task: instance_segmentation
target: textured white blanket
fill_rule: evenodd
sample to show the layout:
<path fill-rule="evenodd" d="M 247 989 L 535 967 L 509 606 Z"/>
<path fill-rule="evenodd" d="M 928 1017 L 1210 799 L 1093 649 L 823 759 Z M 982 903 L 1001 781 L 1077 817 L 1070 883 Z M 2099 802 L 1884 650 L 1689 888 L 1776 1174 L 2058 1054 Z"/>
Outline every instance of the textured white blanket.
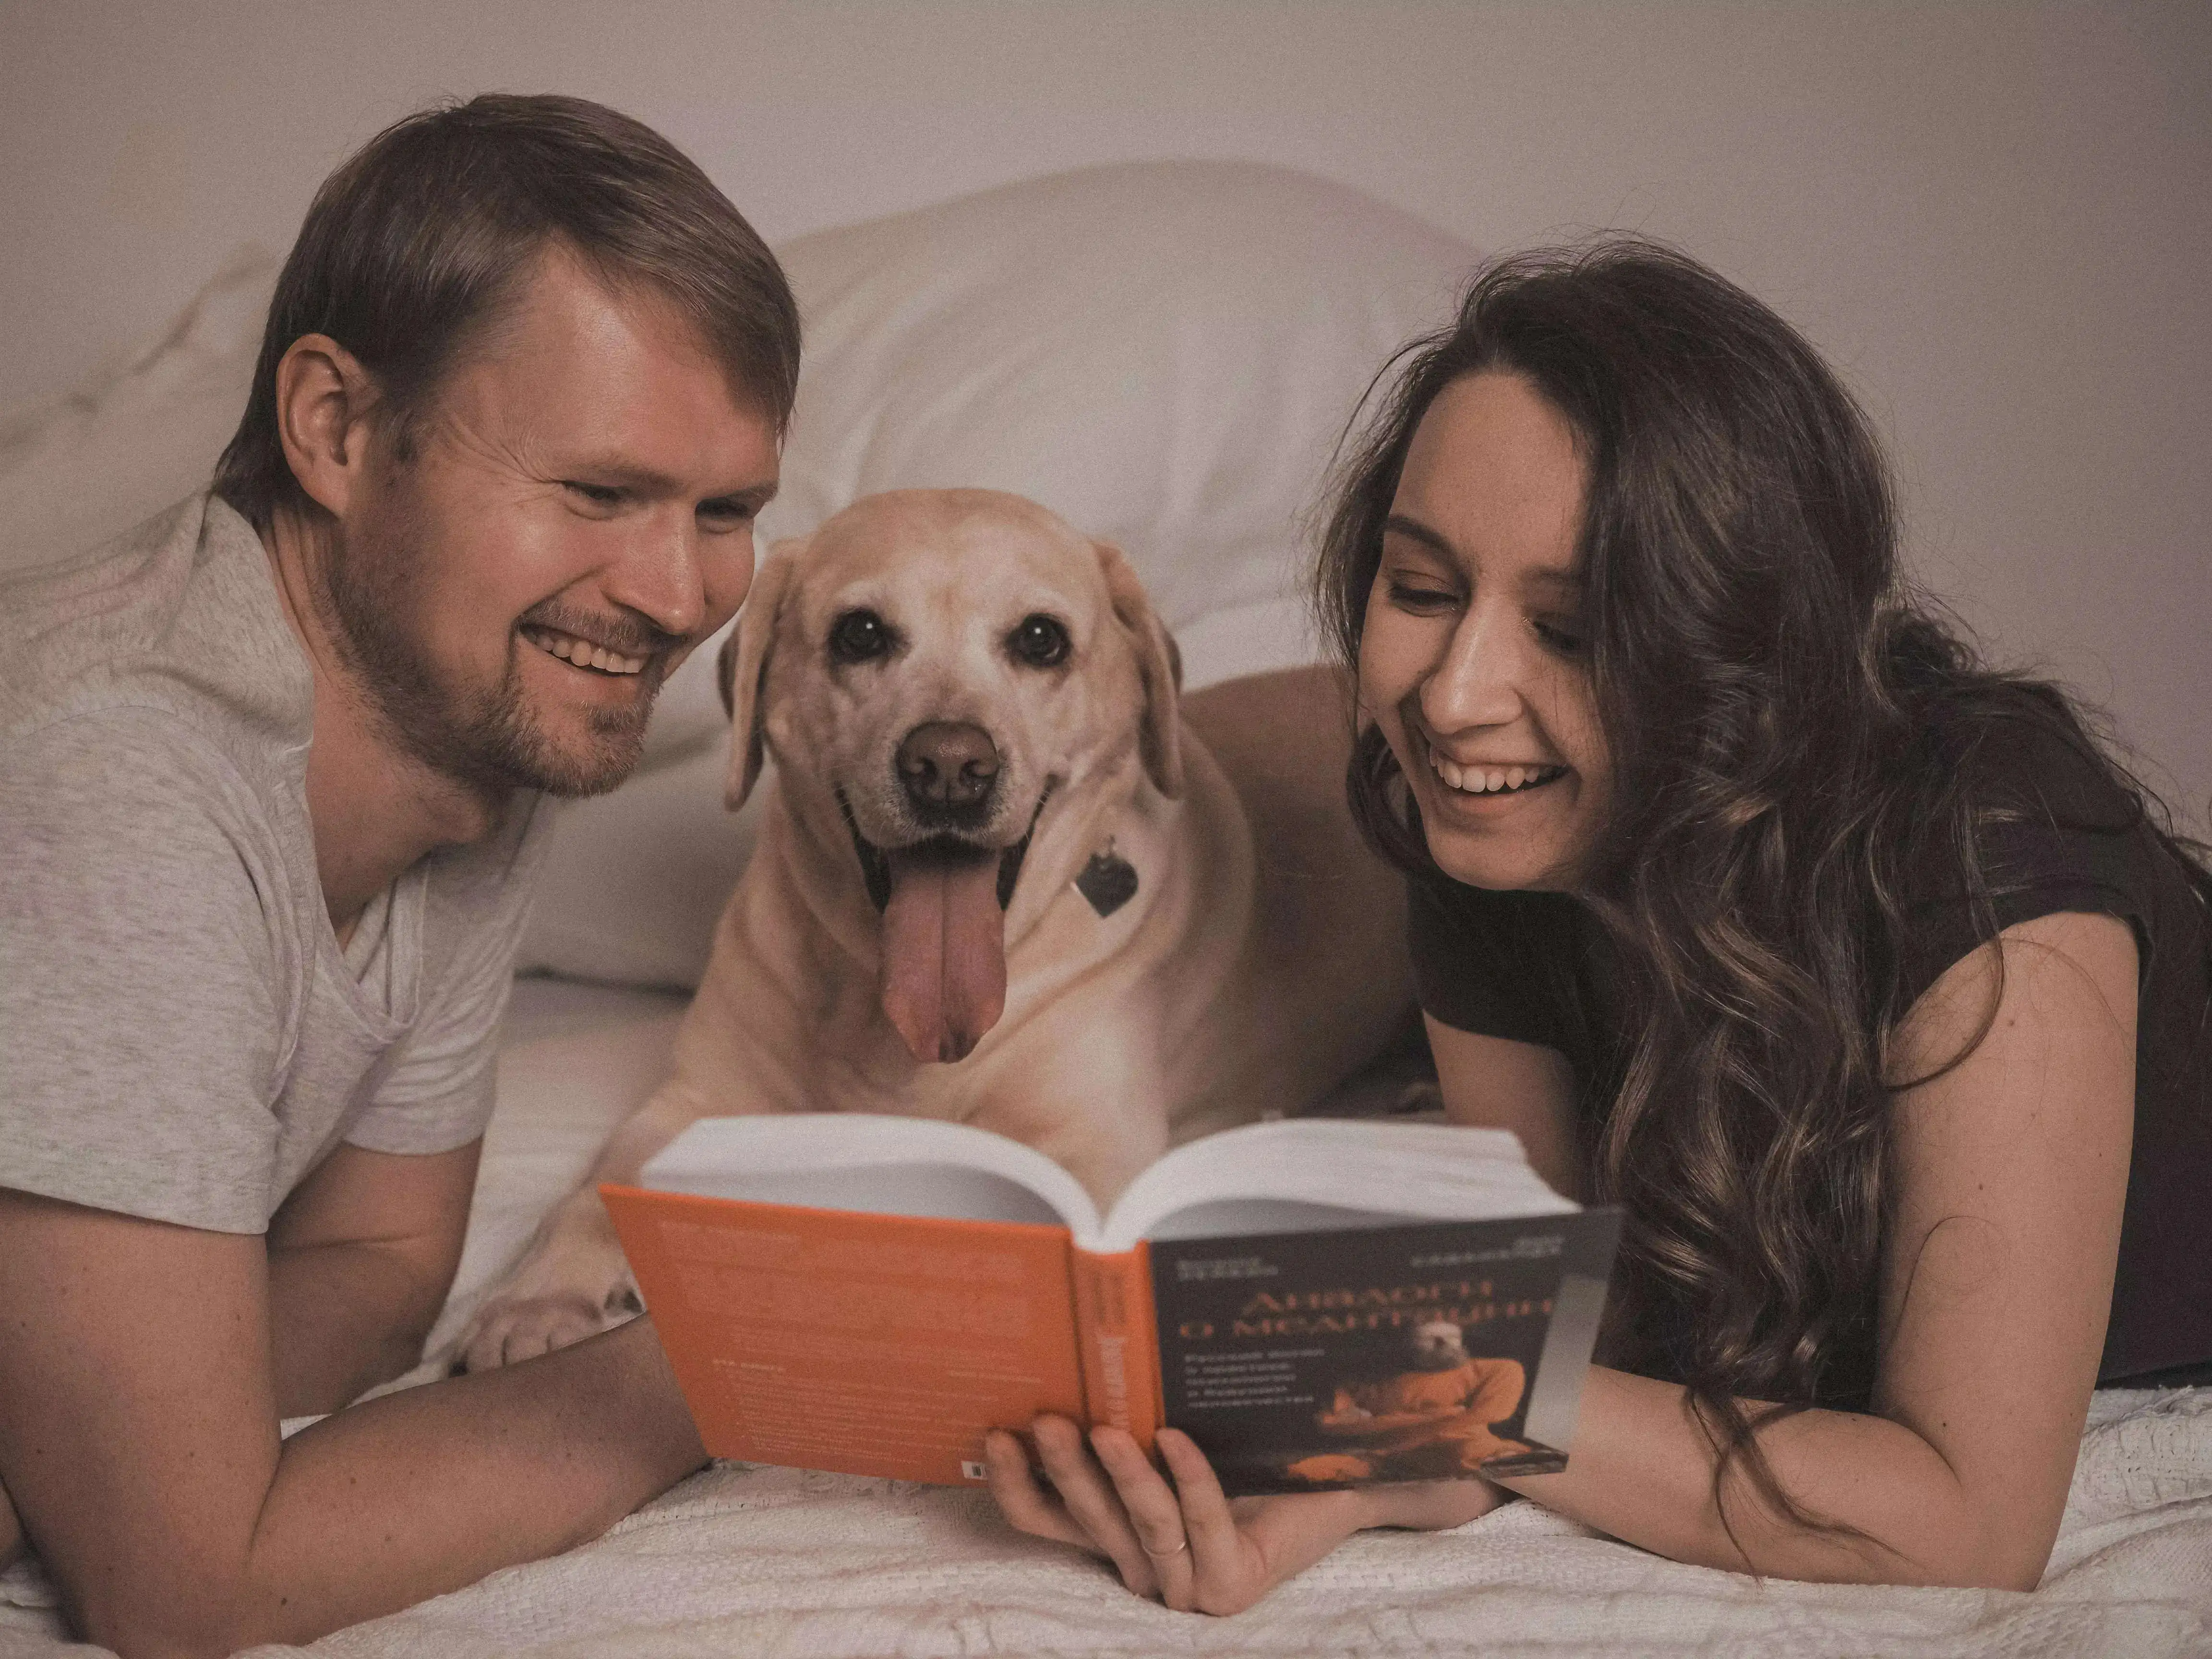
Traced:
<path fill-rule="evenodd" d="M 1683 1567 L 1587 1534 L 1528 1504 L 1516 1504 L 1451 1534 L 1363 1535 L 1245 1614 L 1225 1621 L 1176 1614 L 1129 1595 L 1102 1565 L 1011 1535 L 976 1494 L 780 1470 L 720 1468 L 697 1477 L 590 1547 L 327 1639 L 314 1650 L 351 1659 L 410 1659 L 492 1652 L 564 1655 L 928 1656 L 1108 1654 L 1680 1655 L 2172 1656 L 2212 1653 L 2212 1389 L 2165 1395 L 2105 1395 L 2085 1444 L 2064 1533 L 2043 1588 L 2033 1595 L 1806 1585 Z"/>
<path fill-rule="evenodd" d="M 478 1654 L 757 1656 L 1249 1654 L 1494 1655 L 2033 1656 L 2130 1658 L 2212 1654 L 2212 1390 L 2100 1395 L 2058 1547 L 2043 1587 L 2033 1594 L 1808 1586 L 1683 1567 L 1594 1536 L 1522 1503 L 1448 1534 L 1366 1534 L 1237 1620 L 1173 1614 L 1126 1594 L 1103 1567 L 1008 1534 L 976 1494 L 775 1469 L 722 1466 L 695 1478 L 590 1547 L 325 1639 L 311 1650 L 346 1659 L 446 1659 Z M 60 1652 L 48 1615 L 20 1614 L 0 1632 L 0 1659 Z"/>
<path fill-rule="evenodd" d="M 2041 1589 L 2032 1594 L 1808 1585 L 1685 1567 L 1591 1534 L 1528 1504 L 1515 1504 L 1451 1534 L 1366 1534 L 1236 1620 L 1176 1614 L 1127 1595 L 1103 1565 L 1012 1534 L 979 1494 L 769 1468 L 720 1466 L 691 1479 L 589 1547 L 324 1639 L 310 1650 L 337 1659 L 455 1659 L 459 1656 L 744 1656 L 872 1659 L 876 1656 L 1249 1654 L 1642 1656 L 1711 1655 L 2164 1659 L 2212 1656 L 2212 1388 L 2156 1395 L 2113 1391 L 2096 1396 L 2059 1541 Z M 491 1139 L 470 1249 L 447 1334 L 550 1202 L 577 1178 L 610 1122 L 650 1089 L 670 1031 L 672 1003 L 633 994 L 545 990 L 525 1000 L 502 1066 L 503 1107 Z M 0 1607 L 0 1659 L 46 1659 L 64 1650 L 51 1610 Z M 34 1577 L 17 1572 L 0 1587 L 39 1600 Z"/>

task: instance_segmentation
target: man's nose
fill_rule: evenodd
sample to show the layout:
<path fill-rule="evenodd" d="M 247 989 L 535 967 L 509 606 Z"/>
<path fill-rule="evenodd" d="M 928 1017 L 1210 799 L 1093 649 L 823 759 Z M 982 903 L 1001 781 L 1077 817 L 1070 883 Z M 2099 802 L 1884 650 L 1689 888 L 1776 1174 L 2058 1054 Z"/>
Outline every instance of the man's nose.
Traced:
<path fill-rule="evenodd" d="M 702 545 L 702 538 L 691 513 L 684 507 L 665 514 L 652 514 L 624 548 L 623 556 L 604 573 L 602 586 L 609 601 L 644 617 L 666 634 L 681 638 L 694 637 L 706 618 L 709 603 L 709 572 L 714 560 Z M 750 569 L 750 539 L 744 549 Z"/>
<path fill-rule="evenodd" d="M 1443 659 L 1421 686 L 1422 711 L 1432 731 L 1440 733 L 1511 723 L 1523 710 L 1522 680 L 1527 655 L 1516 635 L 1516 619 L 1500 608 L 1474 606 L 1465 612 L 1449 640 Z"/>

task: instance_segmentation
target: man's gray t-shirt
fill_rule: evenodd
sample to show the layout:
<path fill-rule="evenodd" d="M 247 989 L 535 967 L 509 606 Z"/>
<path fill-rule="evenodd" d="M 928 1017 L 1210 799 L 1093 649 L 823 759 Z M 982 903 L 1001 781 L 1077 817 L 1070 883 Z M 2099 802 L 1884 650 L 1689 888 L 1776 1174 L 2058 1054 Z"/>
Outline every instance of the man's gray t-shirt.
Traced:
<path fill-rule="evenodd" d="M 425 1155 L 462 1146 L 480 1135 L 491 1107 L 495 1044 L 548 814 L 535 794 L 520 794 L 494 836 L 422 860 L 372 904 L 342 950 L 325 911 L 305 798 L 314 687 L 255 531 L 224 502 L 198 495 L 96 552 L 0 576 L 0 1187 L 216 1231 L 260 1232 L 292 1189 L 340 1142 L 380 1152 Z"/>

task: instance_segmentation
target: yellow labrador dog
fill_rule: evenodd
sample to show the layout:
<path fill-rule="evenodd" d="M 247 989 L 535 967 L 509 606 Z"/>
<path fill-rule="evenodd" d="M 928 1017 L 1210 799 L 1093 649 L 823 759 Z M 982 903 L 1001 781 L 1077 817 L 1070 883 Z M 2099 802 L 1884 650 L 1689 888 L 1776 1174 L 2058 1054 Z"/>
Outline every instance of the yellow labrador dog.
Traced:
<path fill-rule="evenodd" d="M 734 727 L 726 798 L 738 806 L 775 762 L 756 850 L 720 922 L 710 963 L 676 1040 L 672 1076 L 610 1140 L 586 1183 L 550 1217 L 517 1271 L 478 1314 L 460 1345 L 463 1364 L 482 1369 L 577 1340 L 638 1305 L 595 1183 L 634 1181 L 643 1161 L 699 1115 L 836 1109 L 923 1115 L 964 1121 L 1023 1140 L 1065 1164 L 1103 1202 L 1170 1146 L 1231 1125 L 1310 1107 L 1405 1030 L 1412 1006 L 1400 884 L 1358 846 L 1342 802 L 1347 740 L 1340 683 L 1322 669 L 1236 683 L 1182 702 L 1176 649 L 1125 558 L 1028 501 L 994 491 L 902 491 L 864 499 L 766 560 L 720 665 Z"/>

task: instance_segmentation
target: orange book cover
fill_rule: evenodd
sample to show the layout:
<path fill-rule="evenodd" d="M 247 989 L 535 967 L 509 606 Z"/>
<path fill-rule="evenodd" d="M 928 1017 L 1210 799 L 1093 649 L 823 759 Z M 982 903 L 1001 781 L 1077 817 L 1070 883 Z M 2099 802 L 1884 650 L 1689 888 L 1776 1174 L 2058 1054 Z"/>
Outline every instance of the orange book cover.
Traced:
<path fill-rule="evenodd" d="M 1087 1420 L 1085 1368 L 1078 1353 L 1075 1252 L 1064 1226 L 916 1218 L 709 1198 L 609 1185 L 600 1190 L 708 1451 L 718 1457 L 946 1484 L 981 1481 L 982 1434 L 992 1426 L 1022 1427 L 1042 1412 Z M 1152 1327 L 1139 1251 L 1115 1259 L 1118 1322 L 1133 1331 Z M 1157 1387 L 1117 1383 L 1150 1401 Z M 1121 1368 L 1152 1364 L 1146 1349 Z"/>
<path fill-rule="evenodd" d="M 1172 1152 L 1101 1216 L 1073 1177 L 1032 1150 L 962 1125 L 850 1116 L 702 1120 L 647 1166 L 647 1186 L 599 1188 L 708 1450 L 722 1458 L 938 1483 L 981 1482 L 987 1431 L 1024 1429 L 1041 1413 L 1127 1429 L 1148 1450 L 1164 1422 L 1193 1436 L 1231 1495 L 1563 1468 L 1605 1297 L 1619 1212 L 1579 1210 L 1540 1186 L 1510 1137 L 1488 1131 L 1319 1121 L 1246 1126 Z M 1310 1197 L 1239 1197 L 1272 1186 Z M 1371 1196 L 1347 1206 L 1350 1180 Z"/>
<path fill-rule="evenodd" d="M 1158 1337 L 1147 1245 L 1141 1243 L 1131 1250 L 1108 1255 L 1071 1249 L 1075 1309 L 1089 1423 L 1121 1428 L 1131 1433 L 1149 1453 L 1161 1419 Z"/>

